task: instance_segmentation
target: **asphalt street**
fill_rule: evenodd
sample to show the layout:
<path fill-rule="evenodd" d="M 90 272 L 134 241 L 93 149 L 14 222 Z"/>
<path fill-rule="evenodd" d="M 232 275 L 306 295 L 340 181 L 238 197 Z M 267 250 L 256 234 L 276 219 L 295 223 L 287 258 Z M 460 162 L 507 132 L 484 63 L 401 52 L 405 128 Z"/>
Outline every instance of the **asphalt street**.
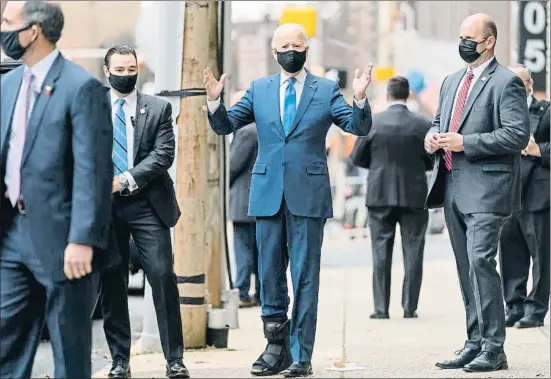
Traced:
<path fill-rule="evenodd" d="M 335 224 L 328 223 L 325 234 L 325 239 L 322 254 L 322 267 L 356 267 L 371 266 L 371 252 L 369 236 L 362 236 L 352 239 Z M 106 366 L 109 362 L 110 357 L 102 327 L 102 320 L 94 321 L 93 330 L 93 341 L 92 372 L 97 372 Z M 437 235 L 428 235 L 425 251 L 425 260 L 453 259 L 450 252 L 447 232 Z M 53 378 L 53 361 L 51 348 L 49 343 L 41 343 L 38 350 L 33 371 L 33 378 L 43 378 L 47 375 Z M 139 338 L 142 329 L 143 315 L 143 296 L 130 296 L 129 304 L 132 330 L 134 341 Z M 395 264 L 402 264 L 402 256 L 399 230 L 397 230 L 393 260 Z"/>

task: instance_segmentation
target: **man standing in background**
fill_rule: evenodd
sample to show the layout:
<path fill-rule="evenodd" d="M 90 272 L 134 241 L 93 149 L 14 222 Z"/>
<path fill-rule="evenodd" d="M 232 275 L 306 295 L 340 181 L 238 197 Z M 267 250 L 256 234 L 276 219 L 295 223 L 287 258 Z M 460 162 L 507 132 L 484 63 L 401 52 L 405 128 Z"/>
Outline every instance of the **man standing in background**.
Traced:
<path fill-rule="evenodd" d="M 44 318 L 51 336 L 56 378 L 91 378 L 92 330 L 91 314 L 97 297 L 98 271 L 108 265 L 117 264 L 108 252 L 112 173 L 112 125 L 109 105 L 100 82 L 82 68 L 64 58 L 56 47 L 64 26 L 64 16 L 59 6 L 45 1 L 9 1 L 3 12 L 0 36 L 3 52 L 12 59 L 21 60 L 24 64 L 1 78 L 0 179 L 0 378 L 30 378 Z"/>
<path fill-rule="evenodd" d="M 240 299 L 240 307 L 250 307 L 260 304 L 260 286 L 258 274 L 258 250 L 256 242 L 256 227 L 255 218 L 248 215 L 248 205 L 252 172 L 258 148 L 256 124 L 252 123 L 234 132 L 230 148 L 230 179 L 229 218 L 233 223 L 234 248 L 237 274 L 235 283 L 235 287 L 239 289 Z M 251 283 L 251 274 L 255 275 L 255 295 L 252 299 L 249 294 Z"/>
<path fill-rule="evenodd" d="M 398 76 L 390 79 L 387 88 L 388 110 L 373 115 L 373 125 L 368 137 L 359 137 L 351 156 L 354 164 L 369 169 L 366 200 L 372 247 L 373 269 L 373 290 L 375 311 L 369 318 L 376 319 L 389 319 L 389 311 L 392 258 L 396 226 L 399 223 L 402 242 L 404 269 L 405 273 L 402 294 L 402 304 L 404 311 L 403 318 L 416 318 L 422 278 L 425 237 L 428 221 L 428 212 L 424 207 L 427 190 L 426 171 L 432 169 L 432 159 L 425 153 L 423 140 L 431 125 L 431 120 L 408 111 L 406 102 L 410 94 L 408 79 Z"/>
<path fill-rule="evenodd" d="M 521 164 L 522 192 L 522 209 L 515 212 L 503 227 L 500 240 L 500 265 L 506 309 L 506 327 L 530 328 L 542 326 L 549 307 L 550 285 L 550 154 L 549 146 L 550 132 L 550 105 L 548 101 L 539 101 L 533 97 L 533 81 L 529 70 L 520 64 L 510 68 L 525 83 L 530 120 L 531 137 L 528 146 L 522 151 Z M 527 283 L 532 259 L 532 291 L 527 295 Z"/>

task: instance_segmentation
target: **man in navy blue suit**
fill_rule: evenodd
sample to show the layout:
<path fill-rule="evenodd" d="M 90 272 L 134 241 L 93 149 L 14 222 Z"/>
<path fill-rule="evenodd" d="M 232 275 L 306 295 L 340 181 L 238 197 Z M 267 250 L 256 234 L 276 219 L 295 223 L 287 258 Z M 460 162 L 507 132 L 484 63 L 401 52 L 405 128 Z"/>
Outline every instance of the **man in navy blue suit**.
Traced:
<path fill-rule="evenodd" d="M 354 98 L 353 108 L 346 103 L 336 83 L 313 75 L 305 71 L 304 66 L 308 51 L 308 39 L 303 27 L 296 24 L 283 24 L 275 30 L 272 42 L 273 55 L 281 67 L 281 74 L 256 79 L 240 101 L 227 111 L 219 98 L 224 85 L 225 73 L 217 82 L 209 68 L 205 69 L 204 80 L 207 92 L 210 125 L 216 133 L 226 135 L 254 122 L 257 126 L 259 147 L 256 162 L 252 169 L 252 177 L 248 214 L 257 218 L 257 242 L 259 250 L 259 268 L 264 333 L 268 343 L 266 349 L 253 364 L 251 374 L 258 376 L 274 375 L 283 372 L 285 376 L 294 377 L 308 376 L 312 374 L 311 362 L 315 336 L 319 282 L 320 259 L 325 221 L 333 215 L 331 194 L 325 149 L 326 135 L 332 122 L 347 132 L 362 136 L 369 134 L 372 122 L 370 109 L 365 92 L 371 80 L 371 64 L 361 73 L 357 69 L 353 80 Z M 286 273 L 290 261 L 294 302 L 291 320 L 287 318 L 289 302 Z"/>
<path fill-rule="evenodd" d="M 114 263 L 105 252 L 108 244 L 112 181 L 112 125 L 109 106 L 101 83 L 79 66 L 63 58 L 56 46 L 64 26 L 64 16 L 59 6 L 44 1 L 8 2 L 2 16 L 1 43 L 5 54 L 15 60 L 21 59 L 23 65 L 3 76 L 1 81 L 0 178 L 0 333 L 2 347 L 0 351 L 0 378 L 30 378 L 43 322 L 46 318 L 53 348 L 56 378 L 91 378 L 91 316 L 97 295 L 99 268 Z"/>

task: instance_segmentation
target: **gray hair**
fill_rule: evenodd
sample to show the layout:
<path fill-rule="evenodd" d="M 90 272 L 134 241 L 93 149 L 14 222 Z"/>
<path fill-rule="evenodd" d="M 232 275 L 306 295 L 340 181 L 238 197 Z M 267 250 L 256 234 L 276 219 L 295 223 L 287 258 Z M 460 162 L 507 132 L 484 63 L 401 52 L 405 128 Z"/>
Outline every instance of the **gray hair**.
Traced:
<path fill-rule="evenodd" d="M 530 78 L 532 78 L 532 74 L 530 70 L 525 65 L 518 63 L 516 64 L 511 65 L 507 68 L 510 70 L 517 69 L 524 69 Z"/>
<path fill-rule="evenodd" d="M 286 23 L 278 26 L 274 31 L 271 44 L 272 49 L 276 49 L 276 38 L 283 32 L 295 31 L 299 31 L 306 48 L 308 45 L 308 37 L 305 29 L 302 25 L 294 23 Z"/>
<path fill-rule="evenodd" d="M 57 43 L 61 36 L 64 25 L 64 15 L 59 5 L 40 0 L 33 0 L 31 1 L 27 1 L 24 6 L 22 11 L 22 15 L 27 25 L 34 24 L 40 25 L 43 34 L 46 39 L 53 44 Z"/>

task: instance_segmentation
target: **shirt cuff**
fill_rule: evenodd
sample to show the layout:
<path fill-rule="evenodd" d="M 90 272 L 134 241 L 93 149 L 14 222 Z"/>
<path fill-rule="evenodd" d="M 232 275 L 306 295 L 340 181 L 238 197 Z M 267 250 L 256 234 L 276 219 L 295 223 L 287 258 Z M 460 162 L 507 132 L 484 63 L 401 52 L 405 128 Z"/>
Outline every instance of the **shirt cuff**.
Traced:
<path fill-rule="evenodd" d="M 215 113 L 218 108 L 219 108 L 220 104 L 220 96 L 218 99 L 214 100 L 208 100 L 207 98 L 207 105 L 208 109 L 211 114 Z"/>
<path fill-rule="evenodd" d="M 128 187 L 127 187 L 130 192 L 131 193 L 138 189 L 138 186 L 135 180 L 130 172 L 126 171 L 127 172 L 122 173 L 126 178 L 128 182 Z"/>
<path fill-rule="evenodd" d="M 367 97 L 365 97 L 361 100 L 357 101 L 354 97 L 353 100 L 354 103 L 358 108 L 363 109 L 366 103 Z"/>

